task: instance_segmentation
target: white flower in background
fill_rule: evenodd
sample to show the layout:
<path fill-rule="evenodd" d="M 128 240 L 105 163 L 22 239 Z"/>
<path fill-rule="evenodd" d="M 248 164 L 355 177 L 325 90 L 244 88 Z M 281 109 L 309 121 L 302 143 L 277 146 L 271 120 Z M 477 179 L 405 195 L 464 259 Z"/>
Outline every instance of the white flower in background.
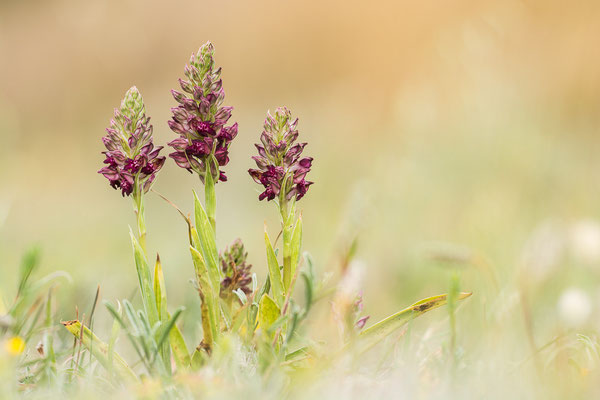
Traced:
<path fill-rule="evenodd" d="M 561 226 L 551 221 L 546 221 L 538 226 L 530 236 L 525 245 L 521 257 L 521 264 L 528 276 L 536 281 L 541 281 L 550 275 L 557 267 L 564 253 L 565 245 L 565 233 Z"/>
<path fill-rule="evenodd" d="M 592 264 L 600 262 L 600 223 L 591 219 L 589 220 L 581 220 L 572 225 L 569 231 L 569 245 L 572 255 L 578 259 L 588 264 Z"/>
<path fill-rule="evenodd" d="M 592 311 L 592 303 L 589 295 L 581 289 L 573 287 L 565 290 L 559 298 L 557 306 L 559 317 L 562 322 L 569 327 L 579 327 L 586 323 L 591 315 Z"/>

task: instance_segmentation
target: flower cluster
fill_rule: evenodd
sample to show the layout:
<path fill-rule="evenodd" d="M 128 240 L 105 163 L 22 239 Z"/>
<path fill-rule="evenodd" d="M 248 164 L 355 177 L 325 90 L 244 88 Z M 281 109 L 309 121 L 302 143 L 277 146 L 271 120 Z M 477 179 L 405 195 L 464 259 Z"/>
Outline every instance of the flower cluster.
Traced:
<path fill-rule="evenodd" d="M 215 181 L 226 181 L 228 177 L 219 169 L 229 162 L 228 152 L 231 141 L 236 137 L 238 130 L 237 122 L 230 126 L 225 126 L 230 118 L 233 107 L 222 106 L 225 95 L 220 77 L 221 69 L 215 69 L 213 60 L 214 48 L 210 41 L 200 48 L 196 55 L 192 54 L 189 65 L 185 66 L 185 74 L 188 80 L 178 79 L 184 93 L 172 90 L 173 97 L 180 104 L 172 109 L 172 119 L 168 123 L 172 131 L 181 136 L 167 144 L 176 151 L 168 155 L 181 167 L 198 173 L 203 182 L 207 170 L 209 169 Z"/>
<path fill-rule="evenodd" d="M 297 200 L 301 199 L 306 193 L 312 182 L 305 180 L 306 175 L 310 170 L 313 158 L 311 157 L 299 158 L 307 143 L 295 143 L 298 136 L 297 125 L 299 119 L 292 120 L 291 113 L 286 107 L 279 107 L 275 112 L 275 116 L 268 113 L 264 125 L 264 129 L 260 138 L 262 145 L 256 144 L 259 155 L 252 157 L 259 169 L 249 169 L 249 173 L 256 182 L 263 185 L 265 189 L 259 196 L 259 200 L 272 200 L 279 196 L 283 199 L 290 200 L 295 196 Z"/>
<path fill-rule="evenodd" d="M 251 290 L 248 285 L 251 283 L 252 279 L 250 272 L 252 266 L 246 263 L 247 253 L 244 248 L 242 241 L 238 238 L 226 249 L 224 253 L 220 255 L 220 261 L 222 270 L 224 277 L 221 283 L 221 296 L 226 295 L 227 292 L 231 292 L 238 289 L 242 290 L 247 295 L 251 294 Z"/>
<path fill-rule="evenodd" d="M 102 139 L 107 151 L 103 152 L 106 166 L 98 171 L 108 179 L 112 187 L 121 190 L 123 196 L 128 196 L 133 193 L 138 193 L 142 190 L 147 193 L 157 173 L 165 162 L 165 157 L 158 157 L 162 146 L 154 148 L 152 135 L 153 129 L 149 122 L 150 118 L 145 116 L 145 108 L 142 97 L 135 85 L 127 91 L 119 109 L 115 109 L 114 117 L 111 121 L 110 126 L 107 130 L 107 135 Z"/>

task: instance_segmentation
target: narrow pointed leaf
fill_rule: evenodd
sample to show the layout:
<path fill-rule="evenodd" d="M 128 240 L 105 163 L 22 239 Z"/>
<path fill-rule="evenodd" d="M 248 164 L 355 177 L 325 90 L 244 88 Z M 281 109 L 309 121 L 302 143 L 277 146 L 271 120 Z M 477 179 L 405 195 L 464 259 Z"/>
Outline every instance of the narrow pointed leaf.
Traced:
<path fill-rule="evenodd" d="M 63 326 L 77 338 L 92 354 L 96 358 L 100 364 L 110 372 L 111 371 L 111 367 L 108 361 L 108 345 L 102 341 L 86 327 L 82 326 L 81 322 L 77 320 L 71 321 L 62 321 Z M 113 351 L 112 356 L 115 363 L 115 371 L 123 378 L 131 380 L 137 380 L 137 377 L 121 356 L 114 352 Z"/>
<path fill-rule="evenodd" d="M 283 279 L 284 295 L 287 294 L 293 277 L 292 244 L 293 230 L 294 226 L 293 221 L 295 214 L 295 197 L 288 205 L 288 210 L 287 215 L 282 209 L 282 213 L 283 230 L 282 234 L 283 238 Z"/>
<path fill-rule="evenodd" d="M 198 280 L 200 287 L 203 292 L 205 305 L 206 304 L 210 329 L 210 336 L 206 337 L 206 331 L 205 334 L 205 339 L 209 339 L 211 343 L 218 337 L 219 329 L 219 299 L 218 295 L 215 295 L 215 290 L 208 276 L 206 264 L 202 255 L 196 248 L 190 246 L 190 249 L 194 263 L 197 269 Z"/>
<path fill-rule="evenodd" d="M 167 312 L 167 297 L 162 266 L 159 256 L 157 255 L 154 272 L 154 291 L 156 307 L 158 312 L 158 319 L 164 322 L 168 319 Z"/>
<path fill-rule="evenodd" d="M 358 343 L 360 353 L 367 350 L 410 321 L 427 312 L 447 304 L 447 294 L 427 298 L 419 301 L 407 308 L 394 314 L 371 326 L 365 329 L 360 334 Z M 472 293 L 460 293 L 456 300 L 461 300 L 471 296 Z"/>
<path fill-rule="evenodd" d="M 216 201 L 215 186 L 213 177 L 209 167 L 206 174 L 205 179 L 205 187 L 204 185 L 205 193 L 205 200 L 207 216 L 213 230 L 213 233 L 216 232 L 216 222 L 215 218 L 216 210 Z"/>
<path fill-rule="evenodd" d="M 301 248 L 302 240 L 302 216 L 300 215 L 297 221 L 292 235 L 291 246 L 291 277 L 294 277 L 298 265 Z"/>
<path fill-rule="evenodd" d="M 169 334 L 169 342 L 171 346 L 173 353 L 174 359 L 178 369 L 183 369 L 189 367 L 191 361 L 189 353 L 183 336 L 179 328 L 175 324 Z"/>
<path fill-rule="evenodd" d="M 158 313 L 154 296 L 150 270 L 143 250 L 138 242 L 132 232 L 130 232 L 134 253 L 134 257 L 139 281 L 143 304 L 151 324 L 158 322 Z"/>
<path fill-rule="evenodd" d="M 265 227 L 265 242 L 267 254 L 267 258 L 269 273 L 270 282 L 274 298 L 275 298 L 276 303 L 280 308 L 283 304 L 284 297 L 283 288 L 283 283 L 281 274 L 278 262 L 270 240 L 267 232 Z"/>
<path fill-rule="evenodd" d="M 179 307 L 175 312 L 168 320 L 165 324 L 161 326 L 160 336 L 157 345 L 157 353 L 154 354 L 153 359 L 156 360 L 159 351 L 163 351 L 161 349 L 166 342 L 170 335 L 170 333 L 174 326 L 177 320 L 183 311 L 185 307 Z"/>
<path fill-rule="evenodd" d="M 220 285 L 221 277 L 221 272 L 218 263 L 218 254 L 215 239 L 214 230 L 204 209 L 195 192 L 194 193 L 195 221 L 200 243 L 200 250 L 206 265 L 212 286 L 216 288 Z"/>

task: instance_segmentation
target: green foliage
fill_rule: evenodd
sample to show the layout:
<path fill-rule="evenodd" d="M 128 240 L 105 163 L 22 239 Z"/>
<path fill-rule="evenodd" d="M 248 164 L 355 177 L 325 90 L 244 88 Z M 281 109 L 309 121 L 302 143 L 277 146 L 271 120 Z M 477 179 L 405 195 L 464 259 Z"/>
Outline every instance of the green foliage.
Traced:
<path fill-rule="evenodd" d="M 261 329 L 266 333 L 270 333 L 271 337 L 273 332 L 272 333 L 271 329 L 276 321 L 279 319 L 281 312 L 279 307 L 271 297 L 267 295 L 263 295 L 260 301 L 259 312 L 259 328 Z"/>
<path fill-rule="evenodd" d="M 384 339 L 392 333 L 412 320 L 422 315 L 427 312 L 447 304 L 448 300 L 448 295 L 444 294 L 431 297 L 418 301 L 407 308 L 398 312 L 367 328 L 360 333 L 358 342 L 360 352 L 366 351 Z M 455 299 L 460 300 L 470 297 L 472 293 L 460 293 Z"/>
<path fill-rule="evenodd" d="M 74 335 L 93 355 L 98 362 L 108 371 L 123 379 L 132 380 L 138 380 L 136 375 L 127 364 L 124 359 L 115 352 L 111 352 L 111 358 L 108 357 L 108 345 L 103 342 L 86 327 L 82 325 L 80 321 L 76 320 L 62 322 L 66 329 Z"/>
<path fill-rule="evenodd" d="M 267 232 L 265 227 L 264 239 L 266 247 L 267 255 L 267 259 L 269 274 L 269 280 L 270 284 L 276 303 L 280 306 L 282 306 L 284 299 L 284 294 L 283 283 L 279 265 L 273 248 Z"/>

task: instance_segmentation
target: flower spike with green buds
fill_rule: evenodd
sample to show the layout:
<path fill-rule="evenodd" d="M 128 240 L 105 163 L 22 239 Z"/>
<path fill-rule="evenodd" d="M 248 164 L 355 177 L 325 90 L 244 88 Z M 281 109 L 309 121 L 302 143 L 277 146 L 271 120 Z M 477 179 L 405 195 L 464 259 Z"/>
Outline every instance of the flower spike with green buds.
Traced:
<path fill-rule="evenodd" d="M 281 204 L 295 197 L 297 201 L 304 196 L 312 182 L 304 180 L 310 169 L 313 161 L 312 157 L 299 158 L 307 143 L 295 143 L 298 136 L 297 126 L 298 118 L 292 120 L 291 111 L 284 107 L 279 107 L 272 116 L 268 111 L 261 137 L 262 145 L 256 144 L 259 155 L 252 157 L 259 169 L 249 169 L 249 173 L 256 182 L 263 185 L 265 189 L 259 196 L 259 200 L 272 200 L 279 196 Z"/>
<path fill-rule="evenodd" d="M 215 69 L 213 57 L 215 47 L 208 41 L 199 50 L 196 55 L 192 54 L 189 65 L 185 66 L 185 74 L 188 80 L 178 79 L 183 92 L 172 90 L 173 96 L 179 105 L 171 109 L 173 114 L 172 120 L 167 122 L 173 132 L 177 133 L 180 137 L 167 144 L 176 151 L 169 155 L 180 167 L 196 172 L 204 183 L 206 172 L 210 171 L 214 182 L 227 181 L 227 176 L 219 169 L 229 162 L 228 152 L 230 144 L 237 134 L 238 130 L 237 122 L 230 126 L 225 126 L 230 118 L 233 107 L 222 106 L 225 95 L 220 76 L 221 72 L 220 68 Z"/>
<path fill-rule="evenodd" d="M 103 152 L 107 166 L 97 171 L 108 179 L 112 188 L 121 189 L 123 196 L 136 195 L 142 192 L 147 192 L 155 178 L 156 174 L 164 164 L 165 157 L 159 157 L 162 146 L 154 148 L 152 135 L 153 127 L 149 122 L 150 118 L 145 116 L 145 108 L 142 97 L 137 88 L 133 86 L 126 93 L 120 107 L 115 110 L 114 116 L 107 131 L 107 135 L 102 139 L 107 151 Z"/>

